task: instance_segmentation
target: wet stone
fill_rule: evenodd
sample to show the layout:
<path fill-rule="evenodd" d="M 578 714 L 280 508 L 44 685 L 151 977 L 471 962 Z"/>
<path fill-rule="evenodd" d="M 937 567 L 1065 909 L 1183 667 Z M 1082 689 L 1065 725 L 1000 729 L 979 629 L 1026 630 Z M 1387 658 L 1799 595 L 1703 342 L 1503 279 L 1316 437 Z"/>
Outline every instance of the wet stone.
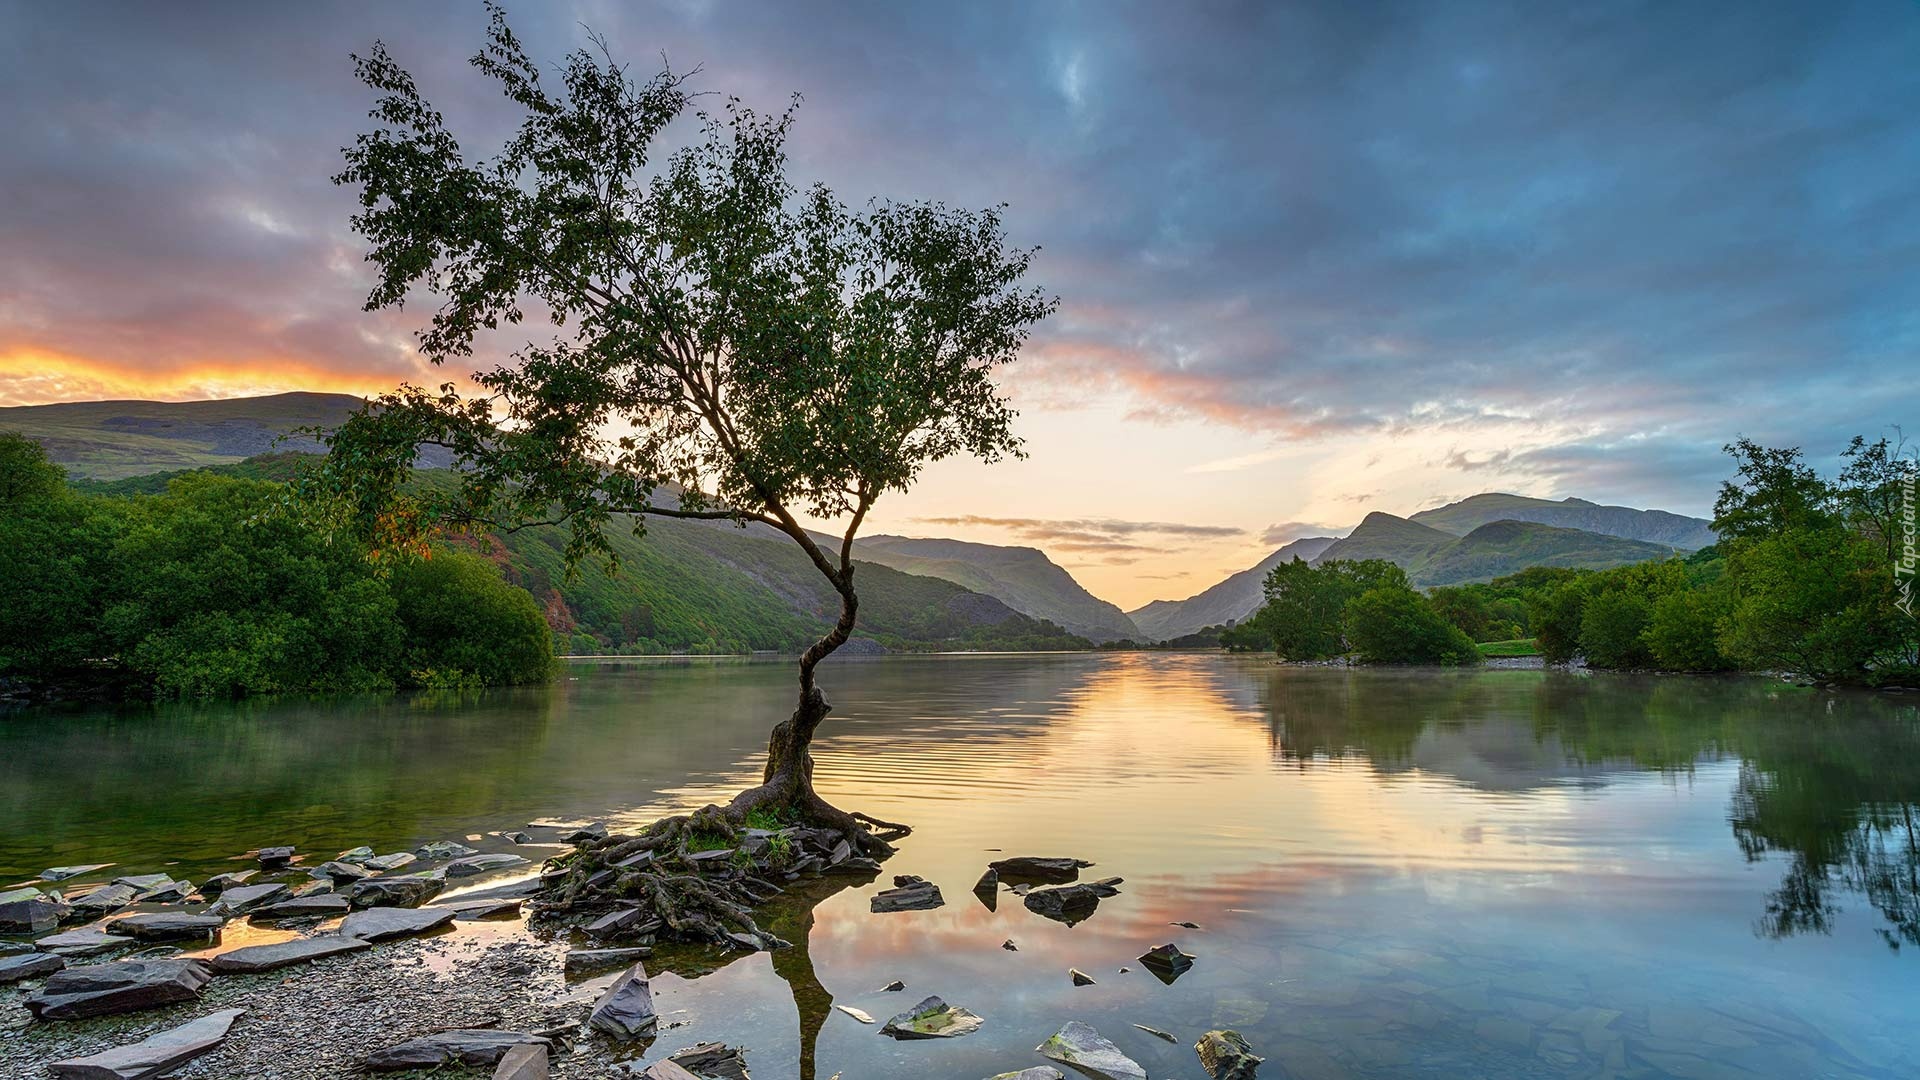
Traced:
<path fill-rule="evenodd" d="M 69 900 L 73 917 L 88 918 L 113 912 L 133 904 L 137 890 L 125 885 L 114 884 L 99 887 Z"/>
<path fill-rule="evenodd" d="M 1117 1046 L 1098 1034 L 1091 1026 L 1079 1021 L 1071 1021 L 1037 1048 L 1039 1054 L 1096 1080 L 1146 1080 L 1147 1074 L 1140 1065 L 1124 1055 Z"/>
<path fill-rule="evenodd" d="M 397 852 L 391 854 L 367 858 L 360 864 L 370 870 L 385 873 L 409 865 L 416 861 L 416 856 L 407 852 Z"/>
<path fill-rule="evenodd" d="M 983 1023 L 983 1019 L 963 1008 L 951 1006 L 938 996 L 929 996 L 910 1009 L 890 1018 L 880 1032 L 896 1039 L 909 1040 L 960 1037 L 977 1031 Z"/>
<path fill-rule="evenodd" d="M 287 866 L 291 861 L 295 853 L 295 848 L 291 846 L 273 846 L 260 848 L 257 852 L 257 860 L 263 869 L 278 869 Z"/>
<path fill-rule="evenodd" d="M 244 885 L 252 878 L 258 874 L 257 870 L 242 871 L 219 874 L 202 883 L 199 889 L 201 895 L 210 899 L 218 898 L 228 889 Z"/>
<path fill-rule="evenodd" d="M 1230 1029 L 1207 1031 L 1195 1045 L 1195 1050 L 1212 1080 L 1256 1080 L 1256 1068 L 1264 1059 L 1253 1054 L 1250 1045 L 1238 1032 Z"/>
<path fill-rule="evenodd" d="M 650 983 L 643 965 L 637 962 L 611 984 L 592 1006 L 589 1017 L 590 1025 L 617 1038 L 630 1039 L 653 1033 L 657 1028 L 658 1017 L 651 994 Z"/>
<path fill-rule="evenodd" d="M 323 874 L 336 884 L 348 884 L 370 877 L 372 872 L 364 867 L 344 860 L 333 860 L 325 863 L 315 869 L 314 873 Z"/>
<path fill-rule="evenodd" d="M 570 976 L 576 976 L 623 966 L 629 966 L 652 955 L 652 949 L 647 947 L 634 948 L 573 950 L 566 953 L 563 962 L 563 971 Z"/>
<path fill-rule="evenodd" d="M 916 878 L 898 887 L 882 891 L 871 898 L 870 906 L 872 913 L 877 913 L 935 909 L 944 905 L 944 900 L 936 884 Z"/>
<path fill-rule="evenodd" d="M 419 857 L 431 860 L 443 860 L 460 858 L 477 854 L 477 849 L 452 841 L 434 841 L 418 848 L 414 851 Z"/>
<path fill-rule="evenodd" d="M 246 913 L 256 908 L 288 898 L 290 893 L 286 885 L 277 883 L 257 885 L 244 885 L 228 887 L 221 893 L 219 901 L 209 909 L 211 914 L 237 915 Z"/>
<path fill-rule="evenodd" d="M 444 869 L 447 874 L 454 877 L 472 876 L 515 866 L 525 865 L 528 860 L 521 856 L 504 853 L 480 854 L 462 857 L 450 862 Z"/>
<path fill-rule="evenodd" d="M 66 965 L 66 959 L 56 954 L 31 952 L 0 957 L 0 985 L 9 985 L 23 980 L 53 973 L 63 969 Z"/>
<path fill-rule="evenodd" d="M 147 1009 L 197 998 L 213 974 L 209 965 L 199 960 L 159 960 L 155 961 L 124 961 L 68 969 L 51 975 L 38 994 L 25 1000 L 25 1007 L 39 1020 L 68 1020 Z"/>
<path fill-rule="evenodd" d="M 167 912 L 150 912 L 123 917 L 109 924 L 105 929 L 112 934 L 126 936 L 141 941 L 167 941 L 210 940 L 218 937 L 225 921 L 217 916 Z"/>
<path fill-rule="evenodd" d="M 595 822 L 582 827 L 574 829 L 562 837 L 564 843 L 578 844 L 606 839 L 609 832 L 605 823 Z"/>
<path fill-rule="evenodd" d="M 193 884 L 185 880 L 173 880 L 140 892 L 136 897 L 136 903 L 176 903 L 184 901 L 196 890 Z"/>
<path fill-rule="evenodd" d="M 109 863 L 103 864 L 90 864 L 54 867 L 43 870 L 38 876 L 39 880 L 50 882 L 62 881 L 108 868 L 115 864 Z"/>
<path fill-rule="evenodd" d="M 171 883 L 171 877 L 166 874 L 146 874 L 125 876 L 114 879 L 113 884 L 126 886 L 132 889 L 137 893 L 156 888 L 162 885 Z"/>
<path fill-rule="evenodd" d="M 443 927 L 452 921 L 456 913 L 448 908 L 430 908 L 424 909 L 380 907 L 355 912 L 343 920 L 340 929 L 341 936 L 358 938 L 368 941 L 378 941 L 421 934 Z"/>
<path fill-rule="evenodd" d="M 38 898 L 17 900 L 0 904 L 0 934 L 30 934 L 43 933 L 53 929 L 72 911 L 66 904 L 49 899 Z"/>
<path fill-rule="evenodd" d="M 448 903 L 443 906 L 455 912 L 455 920 L 460 921 L 471 921 L 517 917 L 520 913 L 525 901 L 518 899 L 498 899 Z"/>
<path fill-rule="evenodd" d="M 549 1051 L 546 1046 L 538 1044 L 523 1044 L 511 1048 L 503 1055 L 493 1076 L 493 1080 L 547 1080 L 549 1073 Z"/>
<path fill-rule="evenodd" d="M 1094 985 L 1095 981 L 1092 977 L 1076 968 L 1070 968 L 1069 973 L 1070 979 L 1075 986 L 1081 986 Z"/>
<path fill-rule="evenodd" d="M 1195 958 L 1179 949 L 1177 945 L 1169 943 L 1150 950 L 1139 957 L 1139 961 L 1153 974 L 1163 982 L 1170 984 L 1192 967 Z"/>
<path fill-rule="evenodd" d="M 423 903 L 439 893 L 444 886 L 444 879 L 434 874 L 412 874 L 368 879 L 354 883 L 349 894 L 353 906 L 361 908 L 380 907 L 413 907 Z"/>
<path fill-rule="evenodd" d="M 1077 880 L 1079 869 L 1093 866 L 1091 862 L 1072 858 L 1050 857 L 1015 857 L 991 862 L 989 866 L 1001 879 L 1010 882 L 1023 882 L 1035 884 L 1063 884 Z"/>
<path fill-rule="evenodd" d="M 337 894 L 324 894 L 298 897 L 256 909 L 249 915 L 252 920 L 258 922 L 270 922 L 309 917 L 322 918 L 346 914 L 351 908 L 348 898 Z"/>
<path fill-rule="evenodd" d="M 86 927 L 39 938 L 35 943 L 40 950 L 71 958 L 96 956 L 122 948 L 129 944 L 129 938 L 108 934 L 98 927 Z"/>
<path fill-rule="evenodd" d="M 368 860 L 376 856 L 372 847 L 362 845 L 342 852 L 336 857 L 337 861 L 353 864 L 363 864 Z"/>
<path fill-rule="evenodd" d="M 997 1074 L 987 1080 L 1065 1080 L 1064 1074 L 1049 1066 L 1038 1066 L 1021 1070 Z"/>

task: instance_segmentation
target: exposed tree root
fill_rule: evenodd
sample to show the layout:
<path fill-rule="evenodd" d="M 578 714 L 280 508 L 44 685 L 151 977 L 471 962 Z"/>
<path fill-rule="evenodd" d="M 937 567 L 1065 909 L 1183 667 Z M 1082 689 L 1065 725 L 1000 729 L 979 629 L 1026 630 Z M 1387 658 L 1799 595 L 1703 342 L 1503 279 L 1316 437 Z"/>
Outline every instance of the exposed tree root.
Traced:
<path fill-rule="evenodd" d="M 660 819 L 638 834 L 590 841 L 548 863 L 541 892 L 533 900 L 537 919 L 601 926 L 601 936 L 611 942 L 651 937 L 667 941 L 719 943 L 748 948 L 776 948 L 786 944 L 756 924 L 753 909 L 783 892 L 787 882 L 822 873 L 872 875 L 894 850 L 889 841 L 908 834 L 909 827 L 836 809 L 802 785 L 797 795 L 772 782 L 742 793 L 726 806 L 707 806 L 694 813 Z M 769 827 L 750 831 L 750 820 Z"/>

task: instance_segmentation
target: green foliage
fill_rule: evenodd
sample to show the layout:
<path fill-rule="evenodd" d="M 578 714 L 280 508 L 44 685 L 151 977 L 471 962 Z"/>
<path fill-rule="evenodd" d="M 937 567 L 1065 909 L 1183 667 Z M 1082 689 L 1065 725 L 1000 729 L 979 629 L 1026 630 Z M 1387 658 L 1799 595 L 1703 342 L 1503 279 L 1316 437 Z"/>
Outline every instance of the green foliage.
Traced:
<path fill-rule="evenodd" d="M 1731 613 L 1731 594 L 1727 588 L 1708 585 L 1674 592 L 1655 600 L 1642 638 L 1655 667 L 1666 670 L 1707 672 L 1731 670 L 1737 665 L 1719 649 L 1719 636 Z"/>
<path fill-rule="evenodd" d="M 1581 615 L 1579 645 L 1590 666 L 1619 669 L 1647 668 L 1652 665 L 1652 655 L 1643 638 L 1651 621 L 1653 605 L 1643 593 L 1623 589 L 1614 589 L 1601 592 L 1584 605 Z"/>
<path fill-rule="evenodd" d="M 1264 584 L 1266 603 L 1251 620 L 1270 637 L 1279 656 L 1294 660 L 1320 660 L 1340 655 L 1349 650 L 1344 622 L 1348 602 L 1363 593 L 1382 586 L 1407 589 L 1406 575 L 1399 567 L 1383 559 L 1333 560 L 1314 565 L 1297 558 L 1273 567 Z"/>
<path fill-rule="evenodd" d="M 506 585 L 486 562 L 459 554 L 382 577 L 356 545 L 335 543 L 276 509 L 284 490 L 278 484 L 201 473 L 175 477 L 161 494 L 119 498 L 79 495 L 63 485 L 15 484 L 16 497 L 0 508 L 0 546 L 18 553 L 19 586 L 0 590 L 0 672 L 54 686 L 124 681 L 162 696 L 211 697 L 295 692 L 373 690 L 411 684 L 448 687 L 543 679 L 550 663 L 547 625 L 529 595 Z M 19 449 L 0 439 L 0 453 Z"/>
<path fill-rule="evenodd" d="M 1403 584 L 1386 584 L 1369 589 L 1347 602 L 1344 612 L 1345 635 L 1358 660 L 1369 663 L 1468 665 L 1480 663 L 1481 654 L 1469 637 L 1445 619 L 1424 596 Z"/>
<path fill-rule="evenodd" d="M 1476 643 L 1482 656 L 1488 658 L 1509 658 L 1539 656 L 1540 652 L 1537 642 L 1531 638 L 1520 638 L 1511 640 Z"/>
<path fill-rule="evenodd" d="M 1263 652 L 1275 649 L 1275 644 L 1269 631 L 1255 619 L 1250 618 L 1236 624 L 1224 627 L 1219 634 L 1220 645 L 1229 651 L 1240 652 Z"/>
<path fill-rule="evenodd" d="M 1873 683 L 1875 667 L 1883 661 L 1911 665 L 1913 621 L 1895 607 L 1895 581 L 1877 543 L 1835 523 L 1794 526 L 1772 535 L 1747 537 L 1731 545 L 1727 569 L 1733 592 L 1732 608 L 1719 644 L 1726 653 L 1748 667 L 1795 672 L 1818 681 Z"/>
<path fill-rule="evenodd" d="M 540 682 L 551 676 L 553 666 L 550 631 L 537 605 L 525 590 L 508 585 L 494 565 L 472 554 L 448 552 L 395 567 L 390 584 L 398 619 L 405 632 L 404 663 L 411 672 L 458 672 L 485 685 L 504 685 Z"/>

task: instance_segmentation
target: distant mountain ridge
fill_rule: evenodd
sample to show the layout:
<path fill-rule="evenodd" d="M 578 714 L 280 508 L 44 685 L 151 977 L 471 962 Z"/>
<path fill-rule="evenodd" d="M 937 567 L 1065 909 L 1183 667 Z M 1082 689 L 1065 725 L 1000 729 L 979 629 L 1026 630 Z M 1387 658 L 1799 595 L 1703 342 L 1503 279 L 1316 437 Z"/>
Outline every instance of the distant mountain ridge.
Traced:
<path fill-rule="evenodd" d="M 362 398 L 339 394 L 296 392 L 260 397 L 180 402 L 129 400 L 78 402 L 0 408 L 0 430 L 17 430 L 46 446 L 50 458 L 78 478 L 112 480 L 158 472 L 230 464 L 270 451 L 316 451 L 320 445 L 309 436 L 281 438 L 300 427 L 337 425 L 366 404 Z"/>
<path fill-rule="evenodd" d="M 1672 556 L 1676 547 L 1532 522 L 1501 520 L 1481 525 L 1462 537 L 1387 513 L 1373 512 L 1345 538 L 1327 548 L 1316 561 L 1384 559 L 1403 567 L 1414 586 L 1429 587 L 1487 581 L 1537 565 L 1601 569 Z"/>
<path fill-rule="evenodd" d="M 1243 620 L 1259 608 L 1264 601 L 1263 581 L 1274 566 L 1298 557 L 1311 562 L 1336 541 L 1334 537 L 1311 537 L 1297 539 L 1281 547 L 1253 567 L 1234 574 L 1213 586 L 1184 600 L 1157 600 L 1128 613 L 1147 640 L 1164 641 L 1208 627 Z"/>
<path fill-rule="evenodd" d="M 1093 596 L 1065 570 L 1038 549 L 932 538 L 916 538 L 881 534 L 857 540 L 854 550 L 861 558 L 907 572 L 944 579 L 997 599 L 1025 615 L 1053 622 L 1068 631 L 1098 643 L 1139 637 L 1141 631 L 1120 607 Z"/>
<path fill-rule="evenodd" d="M 1707 547 L 1717 541 L 1708 520 L 1661 511 L 1600 504 L 1576 498 L 1553 501 L 1497 492 L 1479 494 L 1448 505 L 1411 514 L 1408 520 L 1463 537 L 1482 525 L 1501 520 L 1537 523 L 1691 550 Z"/>

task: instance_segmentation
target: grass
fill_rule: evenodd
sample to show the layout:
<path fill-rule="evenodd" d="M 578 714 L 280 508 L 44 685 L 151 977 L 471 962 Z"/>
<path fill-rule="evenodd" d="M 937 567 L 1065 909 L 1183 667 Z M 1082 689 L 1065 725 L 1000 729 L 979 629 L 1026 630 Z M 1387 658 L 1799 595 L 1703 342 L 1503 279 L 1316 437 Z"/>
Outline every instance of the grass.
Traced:
<path fill-rule="evenodd" d="M 1504 641 L 1479 643 L 1478 647 L 1483 657 L 1490 658 L 1504 658 L 1536 656 L 1541 654 L 1535 638 L 1523 638 Z"/>

